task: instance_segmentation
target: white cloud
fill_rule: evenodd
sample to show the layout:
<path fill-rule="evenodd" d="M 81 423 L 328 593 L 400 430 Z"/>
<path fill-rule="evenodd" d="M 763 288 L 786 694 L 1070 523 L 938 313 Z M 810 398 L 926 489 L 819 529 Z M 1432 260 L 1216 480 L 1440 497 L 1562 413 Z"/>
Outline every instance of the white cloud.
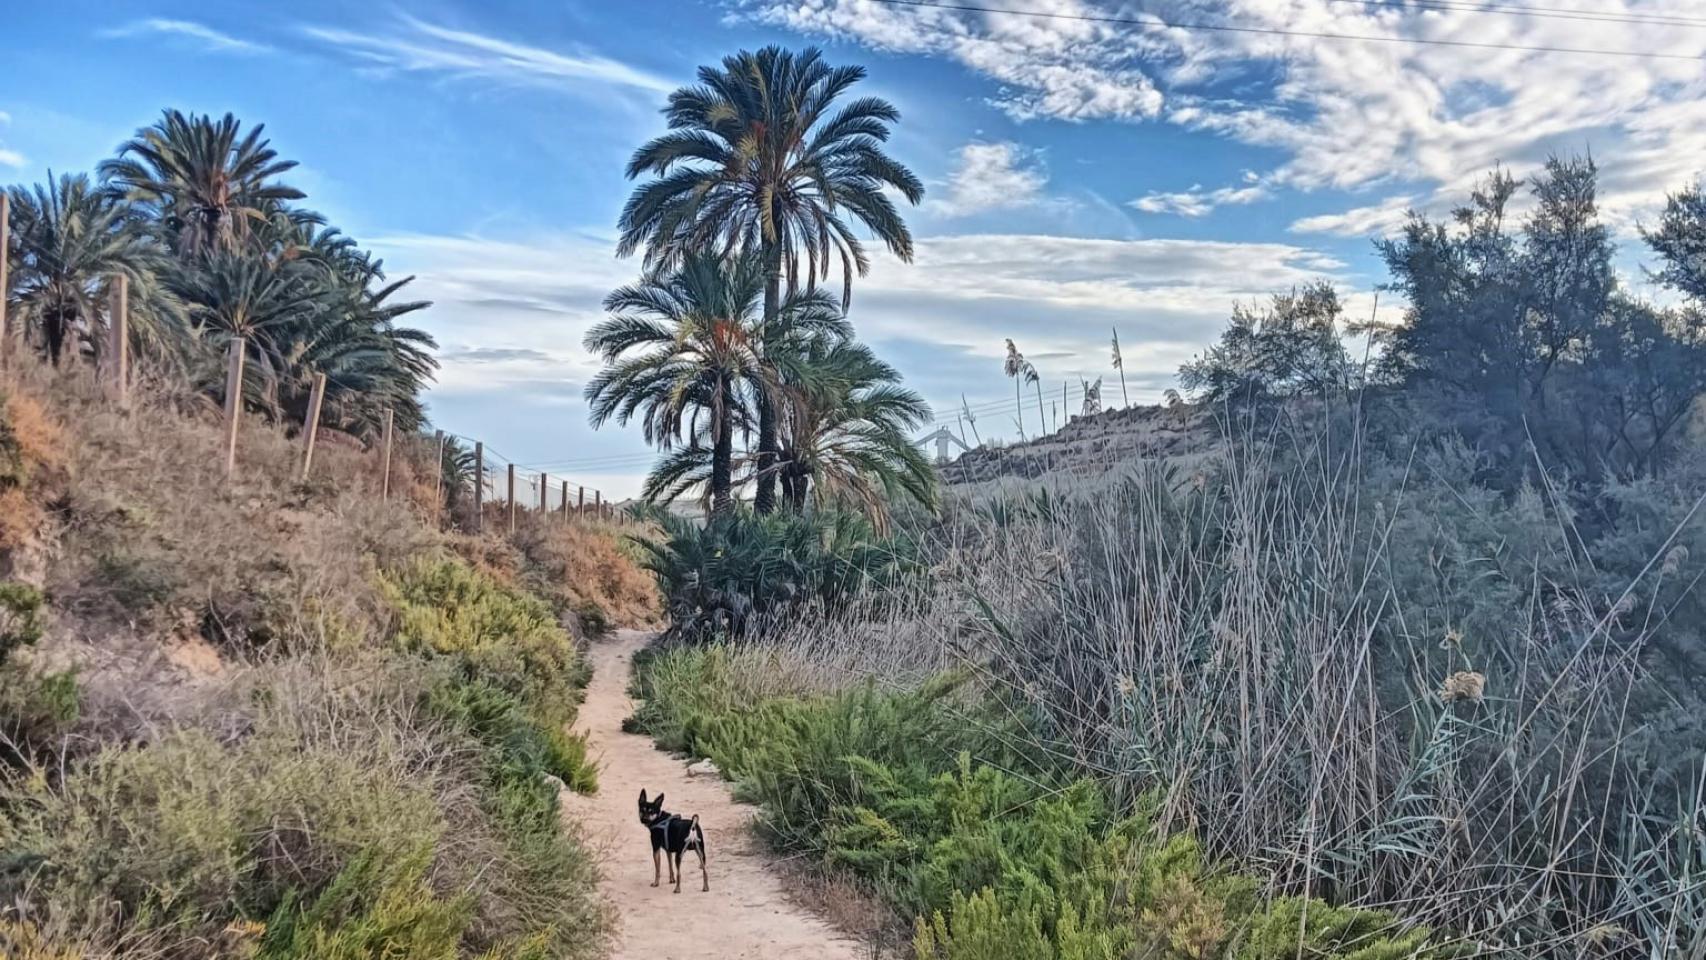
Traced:
<path fill-rule="evenodd" d="M 400 32 L 359 32 L 338 28 L 312 26 L 303 28 L 305 34 L 375 68 L 408 72 L 441 73 L 455 77 L 484 79 L 513 84 L 559 84 L 565 81 L 583 81 L 606 86 L 654 92 L 672 91 L 676 84 L 612 59 L 587 52 L 566 53 L 509 41 L 474 32 L 447 28 L 404 16 Z"/>
<path fill-rule="evenodd" d="M 1348 5 L 1334 0 L 1239 0 L 1214 6 L 1195 0 L 1161 0 L 1140 17 L 1177 23 L 1205 22 L 1265 30 L 1469 44 L 1611 50 L 1677 56 L 1677 60 L 1543 53 L 1526 50 L 1223 32 L 874 3 L 869 0 L 726 0 L 748 16 L 808 33 L 851 39 L 878 49 L 938 56 L 956 61 L 997 83 L 996 102 L 1018 118 L 1160 120 L 1282 153 L 1266 181 L 1272 189 L 1361 189 L 1394 184 L 1403 192 L 1462 200 L 1473 180 L 1501 161 L 1523 175 L 1553 153 L 1593 153 L 1605 175 L 1604 211 L 1624 228 L 1656 207 L 1665 189 L 1679 188 L 1696 173 L 1706 149 L 1706 75 L 1699 68 L 1703 34 L 1652 20 L 1653 14 L 1690 12 L 1682 0 L 1607 0 L 1594 8 L 1598 21 L 1480 11 Z M 1112 0 L 1036 0 L 1024 9 L 1064 16 L 1131 16 L 1129 8 Z M 1180 212 L 1199 208 L 1197 196 L 1156 196 L 1151 205 Z"/>
<path fill-rule="evenodd" d="M 1345 263 L 1302 245 L 1165 239 L 1107 240 L 1033 234 L 969 234 L 921 236 L 911 265 L 879 253 L 869 276 L 856 283 L 851 317 L 859 331 L 950 421 L 962 393 L 977 401 L 1009 395 L 1012 385 L 1000 375 L 1003 337 L 1014 337 L 1039 368 L 1049 391 L 1106 373 L 1109 327 L 1119 326 L 1133 402 L 1153 401 L 1173 382 L 1177 367 L 1220 333 L 1234 304 L 1323 277 L 1345 284 Z M 395 276 L 417 275 L 407 294 L 435 301 L 431 309 L 410 317 L 438 338 L 443 368 L 428 400 L 441 426 L 469 432 L 524 464 L 573 459 L 552 471 L 624 495 L 638 488 L 638 471 L 651 461 L 637 429 L 589 429 L 580 390 L 600 365 L 581 345 L 586 330 L 603 318 L 602 299 L 612 289 L 635 278 L 639 264 L 613 257 L 614 237 L 598 233 L 554 232 L 502 237 L 396 234 L 371 241 Z M 985 437 L 1012 430 L 1008 420 L 992 414 L 979 423 Z"/>
<path fill-rule="evenodd" d="M 254 54 L 267 52 L 271 49 L 265 45 L 235 37 L 198 22 L 163 18 L 148 18 L 99 32 L 102 37 L 119 38 L 149 35 L 176 37 L 197 41 L 208 51 L 244 54 Z"/>
<path fill-rule="evenodd" d="M 1120 31 L 1110 25 L 999 14 L 975 15 L 925 6 L 901 7 L 860 0 L 734 0 L 735 4 L 765 22 L 797 30 L 857 40 L 880 50 L 946 56 L 996 80 L 1002 88 L 992 101 L 1017 119 L 1050 118 L 1078 120 L 1154 117 L 1163 107 L 1163 96 L 1137 64 L 1145 44 L 1120 39 Z M 1079 0 L 1047 0 L 1034 8 L 1061 13 L 1095 12 L 1092 6 Z"/>
<path fill-rule="evenodd" d="M 959 217 L 987 211 L 1016 209 L 1038 203 L 1048 177 L 1033 155 L 1023 147 L 1009 142 L 968 143 L 959 150 L 957 164 L 949 179 L 944 196 L 930 201 L 930 208 L 946 217 Z"/>
<path fill-rule="evenodd" d="M 1245 205 L 1268 199 L 1271 195 L 1269 187 L 1252 175 L 1248 175 L 1244 186 L 1229 186 L 1207 191 L 1199 184 L 1180 192 L 1152 192 L 1131 202 L 1131 206 L 1143 212 L 1159 214 L 1173 214 L 1190 218 L 1201 217 L 1224 205 Z"/>
<path fill-rule="evenodd" d="M 1319 233 L 1340 236 L 1382 235 L 1391 233 L 1405 222 L 1411 209 L 1417 208 L 1416 198 L 1409 196 L 1394 196 L 1372 205 L 1359 207 L 1336 213 L 1304 217 L 1293 222 L 1288 229 L 1294 233 Z"/>
<path fill-rule="evenodd" d="M 1234 304 L 1323 277 L 1345 283 L 1346 264 L 1330 255 L 1295 244 L 1166 239 L 1114 240 L 1031 234 L 961 234 L 920 237 L 912 265 L 879 254 L 868 277 L 856 284 L 851 315 L 862 336 L 877 341 L 906 341 L 998 360 L 1004 336 L 1019 338 L 1032 354 L 1059 354 L 1059 359 L 1041 364 L 1051 376 L 1100 368 L 1109 326 L 1118 323 L 1128 344 L 1128 374 L 1171 378 L 1176 366 L 1219 333 Z M 409 293 L 436 302 L 420 321 L 440 339 L 444 366 L 436 393 L 461 394 L 519 391 L 552 392 L 541 384 L 574 384 L 557 392 L 574 393 L 598 365 L 580 346 L 586 331 L 603 317 L 602 300 L 610 290 L 635 278 L 637 263 L 614 259 L 612 237 L 593 234 L 552 233 L 512 238 L 407 234 L 376 238 L 371 244 L 396 275 L 417 274 Z M 933 355 L 889 356 L 911 378 L 928 381 L 936 364 Z"/>

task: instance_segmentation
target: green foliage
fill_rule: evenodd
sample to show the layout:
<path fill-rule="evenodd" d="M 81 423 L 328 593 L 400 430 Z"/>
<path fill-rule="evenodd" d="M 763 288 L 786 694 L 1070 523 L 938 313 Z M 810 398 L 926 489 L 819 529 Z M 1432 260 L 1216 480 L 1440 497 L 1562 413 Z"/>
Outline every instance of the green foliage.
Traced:
<path fill-rule="evenodd" d="M 646 699 L 634 723 L 670 748 L 708 756 L 736 780 L 739 793 L 761 804 L 766 831 L 784 848 L 812 854 L 825 868 L 854 874 L 914 924 L 914 947 L 921 960 L 1117 960 L 1133 956 L 1188 960 L 1281 960 L 1274 950 L 1283 930 L 1291 935 L 1286 956 L 1366 960 L 1443 957 L 1428 929 L 1401 926 L 1384 914 L 1296 898 L 1264 899 L 1255 881 L 1209 866 L 1191 836 L 1158 837 L 1147 803 L 1120 813 L 1097 784 L 1031 766 L 1005 746 L 1020 733 L 991 721 L 998 713 L 968 702 L 959 684 L 944 680 L 910 691 L 880 691 L 870 684 L 815 698 L 752 698 L 726 648 L 674 649 L 640 663 L 636 692 Z"/>
<path fill-rule="evenodd" d="M 304 891 L 316 893 L 360 855 L 389 863 L 438 840 L 445 824 L 428 790 L 378 760 L 387 754 L 382 744 L 358 753 L 307 742 L 299 732 L 273 726 L 236 746 L 224 746 L 203 733 L 183 732 L 146 748 L 105 750 L 84 762 L 56 786 L 39 777 L 8 790 L 9 815 L 1 837 L 7 861 L 39 867 L 10 877 L 5 883 L 34 886 L 43 913 L 68 926 L 99 930 L 114 922 L 139 931 L 216 934 L 224 916 L 266 917 Z"/>
<path fill-rule="evenodd" d="M 577 792 L 596 791 L 596 772 L 583 739 L 566 731 L 588 674 L 588 667 L 543 600 L 506 587 L 455 559 L 437 561 L 421 560 L 381 579 L 381 589 L 398 616 L 394 639 L 403 649 L 450 665 L 428 692 L 427 709 L 488 746 L 494 782 L 503 787 L 518 782 L 537 784 L 543 775 L 555 776 Z"/>
<path fill-rule="evenodd" d="M 78 720 L 81 711 L 76 671 L 42 672 L 13 663 L 0 665 L 0 731 L 5 737 L 0 743 L 0 755 L 12 762 L 21 762 L 39 757 L 51 751 Z"/>
<path fill-rule="evenodd" d="M 496 686 L 516 696 L 528 706 L 558 716 L 571 717 L 575 688 L 584 684 L 585 667 L 566 631 L 558 624 L 549 606 L 538 598 L 506 586 L 455 559 L 421 559 L 381 578 L 380 589 L 396 613 L 394 641 L 407 652 L 451 660 L 462 674 Z"/>
<path fill-rule="evenodd" d="M 1352 387 L 1352 367 L 1341 338 L 1343 311 L 1332 285 L 1319 281 L 1297 292 L 1274 295 L 1271 309 L 1258 313 L 1254 308 L 1236 307 L 1231 322 L 1218 344 L 1180 368 L 1180 385 L 1213 405 L 1225 401 L 1240 404 L 1299 396 L 1321 396 L 1343 391 Z"/>
<path fill-rule="evenodd" d="M 1620 290 L 1611 264 L 1615 249 L 1597 208 L 1597 169 L 1590 159 L 1554 159 L 1529 182 L 1535 205 L 1517 232 L 1509 230 L 1508 206 L 1520 187 L 1510 175 L 1497 171 L 1476 189 L 1450 225 L 1414 216 L 1399 235 L 1378 245 L 1397 289 L 1409 303 L 1403 323 L 1381 330 L 1383 378 L 1403 388 L 1391 437 L 1394 449 L 1407 448 L 1415 433 L 1454 433 L 1493 456 L 1489 478 L 1508 491 L 1534 466 L 1533 449 L 1548 466 L 1597 481 L 1649 476 L 1676 453 L 1690 409 L 1706 391 L 1706 327 L 1699 309 L 1662 309 Z M 1674 196 L 1648 241 L 1666 263 L 1656 277 L 1691 297 L 1702 289 L 1688 257 L 1705 236 L 1698 190 Z"/>
<path fill-rule="evenodd" d="M 9 658 L 18 648 L 35 644 L 42 634 L 42 611 L 44 599 L 40 591 L 23 583 L 8 581 L 0 583 L 0 665 L 4 665 Z"/>
<path fill-rule="evenodd" d="M 798 52 L 771 45 L 757 51 L 742 51 L 700 71 L 700 85 L 674 91 L 667 112 L 671 130 L 639 148 L 628 165 L 628 176 L 652 175 L 628 200 L 621 215 L 618 254 L 625 256 L 643 248 L 648 266 L 672 265 L 708 251 L 732 251 L 757 266 L 772 291 L 786 273 L 788 297 L 767 296 L 755 340 L 760 346 L 754 359 L 761 377 L 751 397 L 757 437 L 755 509 L 762 515 L 773 511 L 779 478 L 793 497 L 804 498 L 798 482 L 817 467 L 802 457 L 779 462 L 779 435 L 788 416 L 808 407 L 787 396 L 783 342 L 800 328 L 788 318 L 800 277 L 827 276 L 838 260 L 843 277 L 842 309 L 850 298 L 853 273 L 864 274 L 868 258 L 853 226 L 859 223 L 903 260 L 912 257 L 912 238 L 891 197 L 891 190 L 915 205 L 923 199 L 923 182 L 881 149 L 899 115 L 893 105 L 879 97 L 862 96 L 835 107 L 836 101 L 865 75 L 860 67 L 831 67 L 815 47 Z M 729 505 L 728 431 L 720 422 L 710 430 L 720 438 L 708 479 L 719 513 Z M 819 298 L 813 283 L 805 283 L 805 296 Z"/>
<path fill-rule="evenodd" d="M 879 537 L 869 522 L 857 514 L 840 511 L 762 516 L 737 507 L 704 524 L 665 514 L 655 515 L 664 537 L 638 541 L 646 552 L 642 564 L 656 577 L 671 617 L 668 639 L 695 641 L 738 636 L 777 621 L 805 603 L 831 610 L 840 609 L 864 592 L 883 589 L 919 574 L 920 568 L 909 540 Z"/>
<path fill-rule="evenodd" d="M 247 129 L 230 113 L 218 119 L 168 109 L 157 123 L 141 130 L 100 166 L 101 183 L 82 174 L 62 176 L 44 186 L 11 188 L 12 313 L 56 365 L 68 358 L 98 358 L 106 348 L 113 276 L 128 280 L 130 348 L 150 366 L 179 375 L 193 390 L 219 395 L 223 357 L 233 336 L 248 336 L 249 359 L 243 392 L 246 405 L 275 421 L 301 422 L 315 373 L 329 374 L 325 411 L 338 427 L 353 433 L 372 432 L 390 409 L 403 430 L 413 430 L 425 416 L 418 395 L 436 366 L 431 337 L 396 321 L 430 304 L 395 299 L 410 280 L 387 281 L 381 263 L 314 213 L 291 204 L 305 196 L 276 179 L 296 165 L 277 156 L 257 124 Z"/>
<path fill-rule="evenodd" d="M 390 863 L 367 855 L 353 860 L 311 903 L 300 907 L 292 897 L 283 902 L 265 925 L 257 960 L 310 960 L 365 960 L 383 957 L 405 957 L 423 960 L 456 960 L 461 937 L 471 917 L 471 905 L 466 898 L 441 899 L 424 878 L 431 858 L 426 848 Z"/>

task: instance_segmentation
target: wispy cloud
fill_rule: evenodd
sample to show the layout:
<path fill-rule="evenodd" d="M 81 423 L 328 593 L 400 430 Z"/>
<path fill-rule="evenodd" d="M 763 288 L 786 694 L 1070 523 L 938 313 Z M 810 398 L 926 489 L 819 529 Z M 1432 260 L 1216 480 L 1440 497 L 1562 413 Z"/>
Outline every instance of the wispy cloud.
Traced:
<path fill-rule="evenodd" d="M 266 45 L 233 36 L 198 22 L 163 18 L 146 18 L 117 27 L 100 31 L 100 37 L 121 38 L 154 35 L 197 41 L 207 51 L 239 54 L 256 54 L 268 52 L 272 49 Z"/>
<path fill-rule="evenodd" d="M 1295 233 L 1316 233 L 1340 236 L 1358 236 L 1384 234 L 1391 232 L 1404 223 L 1410 210 L 1416 206 L 1416 198 L 1411 196 L 1394 196 L 1377 203 L 1334 213 L 1301 218 L 1290 224 L 1289 231 Z"/>
<path fill-rule="evenodd" d="M 931 210 L 943 216 L 960 217 L 988 211 L 1016 209 L 1038 203 L 1048 176 L 1033 153 L 1014 142 L 968 143 L 959 150 L 956 166 L 947 183 L 943 196 L 930 201 Z"/>
<path fill-rule="evenodd" d="M 1215 21 L 1251 29 L 1244 34 L 1095 19 L 1129 15 L 1128 5 L 1109 0 L 1049 0 L 1024 6 L 1044 17 L 850 0 L 723 0 L 742 15 L 807 33 L 859 42 L 871 48 L 935 56 L 955 61 L 999 85 L 992 100 L 1018 118 L 1156 120 L 1280 153 L 1281 159 L 1266 180 L 1272 190 L 1362 189 L 1389 184 L 1392 192 L 1463 197 L 1474 179 L 1501 161 L 1520 175 L 1538 166 L 1549 153 L 1591 152 L 1604 172 L 1602 207 L 1613 224 L 1628 225 L 1694 176 L 1706 145 L 1706 75 L 1699 70 L 1700 36 L 1654 18 L 1648 0 L 1605 0 L 1595 13 L 1638 15 L 1598 20 L 1497 16 L 1472 8 L 1421 11 L 1384 5 L 1353 9 L 1336 0 L 1238 0 L 1207 7 L 1196 0 L 1157 0 L 1142 6 L 1157 21 L 1196 22 L 1212 6 Z M 1586 48 L 1672 56 L 1671 60 L 1538 53 L 1521 47 Z M 1157 208 L 1189 215 L 1207 199 L 1188 192 L 1147 198 Z M 1391 41 L 1292 40 L 1281 31 L 1317 31 Z M 1348 217 L 1302 227 L 1352 231 L 1367 217 Z M 1259 77 L 1243 94 L 1229 97 L 1229 82 Z"/>
<path fill-rule="evenodd" d="M 1181 192 L 1163 192 L 1153 191 L 1143 197 L 1131 202 L 1131 206 L 1143 212 L 1158 214 L 1171 214 L 1192 218 L 1204 216 L 1225 205 L 1244 205 L 1268 199 L 1271 195 L 1270 187 L 1253 173 L 1247 173 L 1244 185 L 1223 187 L 1206 191 L 1199 183 Z"/>
<path fill-rule="evenodd" d="M 408 72 L 433 73 L 513 84 L 539 85 L 574 81 L 654 92 L 674 90 L 676 84 L 613 59 L 582 50 L 563 52 L 519 43 L 479 33 L 440 26 L 404 16 L 400 29 L 387 32 L 358 32 L 342 28 L 311 26 L 302 29 L 307 36 L 375 68 Z"/>

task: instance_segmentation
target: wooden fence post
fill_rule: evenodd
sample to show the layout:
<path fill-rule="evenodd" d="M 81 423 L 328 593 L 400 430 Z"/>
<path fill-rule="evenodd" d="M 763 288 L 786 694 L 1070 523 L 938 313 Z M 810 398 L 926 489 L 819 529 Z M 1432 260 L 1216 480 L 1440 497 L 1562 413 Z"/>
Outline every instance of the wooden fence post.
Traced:
<path fill-rule="evenodd" d="M 561 485 L 561 504 L 560 511 L 562 518 L 566 521 L 568 516 L 569 502 L 569 483 L 565 478 Z"/>
<path fill-rule="evenodd" d="M 435 521 L 439 520 L 442 510 L 443 488 L 444 435 L 443 429 L 435 430 L 434 440 L 435 462 L 435 483 L 433 507 L 433 514 Z"/>
<path fill-rule="evenodd" d="M 585 510 L 585 496 L 586 490 L 583 484 L 579 486 L 577 509 L 577 515 L 584 516 Z"/>
<path fill-rule="evenodd" d="M 309 405 L 304 424 L 304 450 L 301 474 L 301 482 L 306 482 L 309 478 L 314 453 L 317 442 L 317 435 L 326 388 L 327 378 L 326 373 L 316 373 L 312 385 Z"/>
<path fill-rule="evenodd" d="M 601 491 L 595 490 L 595 516 L 602 519 L 604 514 L 601 496 Z"/>
<path fill-rule="evenodd" d="M 121 408 L 128 406 L 128 278 L 122 274 L 114 276 L 110 292 L 111 300 L 109 310 L 109 363 L 115 399 Z"/>
<path fill-rule="evenodd" d="M 474 494 L 475 532 L 479 533 L 483 531 L 483 508 L 485 477 L 483 447 L 483 442 L 475 441 L 475 458 L 476 464 Z"/>
<path fill-rule="evenodd" d="M 550 512 L 548 505 L 548 475 L 545 471 L 541 471 L 539 475 L 539 499 L 537 511 L 541 516 L 548 516 Z"/>
<path fill-rule="evenodd" d="M 8 335 L 6 308 L 6 293 L 8 289 L 9 245 L 9 196 L 6 190 L 0 188 L 0 369 L 4 369 L 10 359 L 11 344 Z"/>
<path fill-rule="evenodd" d="M 382 500 L 388 501 L 390 484 L 394 422 L 394 410 L 386 407 L 383 434 L 382 473 Z"/>
<path fill-rule="evenodd" d="M 508 485 L 507 489 L 508 495 L 509 529 L 509 533 L 513 535 L 516 528 L 516 470 L 514 462 L 508 464 Z"/>
<path fill-rule="evenodd" d="M 233 338 L 230 344 L 225 399 L 226 429 L 225 473 L 228 479 L 234 474 L 236 446 L 239 421 L 242 410 L 242 388 L 244 367 L 246 355 L 246 337 L 239 336 Z"/>

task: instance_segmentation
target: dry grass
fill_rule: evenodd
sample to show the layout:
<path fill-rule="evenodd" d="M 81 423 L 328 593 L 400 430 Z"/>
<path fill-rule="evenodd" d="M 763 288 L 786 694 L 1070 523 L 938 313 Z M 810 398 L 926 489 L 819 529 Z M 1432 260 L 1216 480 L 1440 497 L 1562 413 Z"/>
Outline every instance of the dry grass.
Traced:
<path fill-rule="evenodd" d="M 117 408 L 87 370 L 57 371 L 26 363 L 7 388 L 19 431 L 26 429 L 40 462 L 54 466 L 15 489 L 44 520 L 6 553 L 14 557 L 40 555 L 40 580 L 54 600 L 52 622 L 36 654 L 44 665 L 78 668 L 88 724 L 116 728 L 168 720 L 233 661 L 360 644 L 380 634 L 386 614 L 372 585 L 374 571 L 444 544 L 408 500 L 378 498 L 375 456 L 334 444 L 317 451 L 314 477 L 298 484 L 301 447 L 280 431 L 252 419 L 242 426 L 236 475 L 228 482 L 222 471 L 222 429 L 214 412 L 165 388 L 143 382 L 127 411 Z"/>
<path fill-rule="evenodd" d="M 249 417 L 241 425 L 235 476 L 224 477 L 221 415 L 205 400 L 167 382 L 140 381 L 128 409 L 119 409 L 85 368 L 54 371 L 27 360 L 6 372 L 0 426 L 14 436 L 15 483 L 0 477 L 0 573 L 16 579 L 29 564 L 51 601 L 44 637 L 9 664 L 21 677 L 74 670 L 78 713 L 50 763 L 0 807 L 0 843 L 11 853 L 35 847 L 54 850 L 56 888 L 20 891 L 9 874 L 0 879 L 8 909 L 0 935 L 46 956 L 87 944 L 89 956 L 225 956 L 235 951 L 220 918 L 257 907 L 228 897 L 230 845 L 273 836 L 259 861 L 283 872 L 270 891 L 323 886 L 365 844 L 425 847 L 431 856 L 423 875 L 445 923 L 470 910 L 462 950 L 508 957 L 541 932 L 549 957 L 589 958 L 597 953 L 610 924 L 597 902 L 591 861 L 527 778 L 494 786 L 492 746 L 446 716 L 422 711 L 455 671 L 398 651 L 390 639 L 398 615 L 380 588 L 382 572 L 459 552 L 499 555 L 512 583 L 524 586 L 543 575 L 516 546 L 443 532 L 435 521 L 432 475 L 417 468 L 413 441 L 404 439 L 394 457 L 390 498 L 380 497 L 380 458 L 344 437 L 329 434 L 316 451 L 313 476 L 300 481 L 301 443 L 282 429 Z M 125 911 L 201 878 L 209 881 L 178 899 L 204 911 L 171 930 L 142 928 Z M 412 901 L 405 857 L 385 889 L 400 911 Z M 614 592 L 625 614 L 641 602 Z M 261 890 L 242 879 L 245 898 Z"/>
<path fill-rule="evenodd" d="M 662 602 L 652 576 L 641 567 L 629 539 L 647 533 L 647 527 L 629 520 L 523 512 L 518 513 L 516 535 L 501 540 L 489 537 L 469 537 L 458 540 L 458 550 L 475 565 L 552 600 L 562 612 L 574 619 L 581 635 L 594 635 L 607 628 L 652 628 L 662 625 Z M 488 516 L 488 523 L 507 525 L 507 513 L 499 506 L 500 519 Z"/>
<path fill-rule="evenodd" d="M 806 618 L 777 630 L 766 659 L 742 652 L 750 684 L 827 689 L 870 674 L 902 684 L 941 666 L 969 667 L 1044 724 L 1034 745 L 1111 784 L 1117 796 L 1159 795 L 1163 828 L 1195 832 L 1210 852 L 1264 878 L 1271 889 L 1389 910 L 1499 949 L 1560 950 L 1591 937 L 1600 956 L 1697 949 L 1706 943 L 1706 899 L 1699 894 L 1698 758 L 1684 708 L 1642 717 L 1631 705 L 1656 698 L 1644 657 L 1665 631 L 1694 628 L 1665 622 L 1697 567 L 1665 574 L 1666 548 L 1632 561 L 1655 576 L 1611 584 L 1591 562 L 1555 545 L 1573 536 L 1554 512 L 1520 500 L 1495 522 L 1458 471 L 1436 473 L 1427 492 L 1364 483 L 1356 445 L 1297 444 L 1298 456 L 1276 459 L 1274 447 L 1240 440 L 1245 455 L 1204 475 L 1146 468 L 1091 495 L 1023 495 L 951 504 L 946 519 L 925 531 L 936 564 L 932 576 L 902 595 L 874 598 L 845 617 Z M 1448 629 L 1450 616 L 1472 619 L 1469 642 Z M 1654 527 L 1649 540 L 1668 543 L 1675 519 Z M 1444 520 L 1464 513 L 1467 538 Z"/>
<path fill-rule="evenodd" d="M 796 860 L 783 860 L 778 865 L 783 888 L 789 899 L 814 915 L 824 919 L 845 937 L 859 944 L 864 955 L 873 960 L 904 957 L 910 954 L 911 927 L 908 918 L 901 917 L 876 895 L 845 874 L 832 873 Z"/>

